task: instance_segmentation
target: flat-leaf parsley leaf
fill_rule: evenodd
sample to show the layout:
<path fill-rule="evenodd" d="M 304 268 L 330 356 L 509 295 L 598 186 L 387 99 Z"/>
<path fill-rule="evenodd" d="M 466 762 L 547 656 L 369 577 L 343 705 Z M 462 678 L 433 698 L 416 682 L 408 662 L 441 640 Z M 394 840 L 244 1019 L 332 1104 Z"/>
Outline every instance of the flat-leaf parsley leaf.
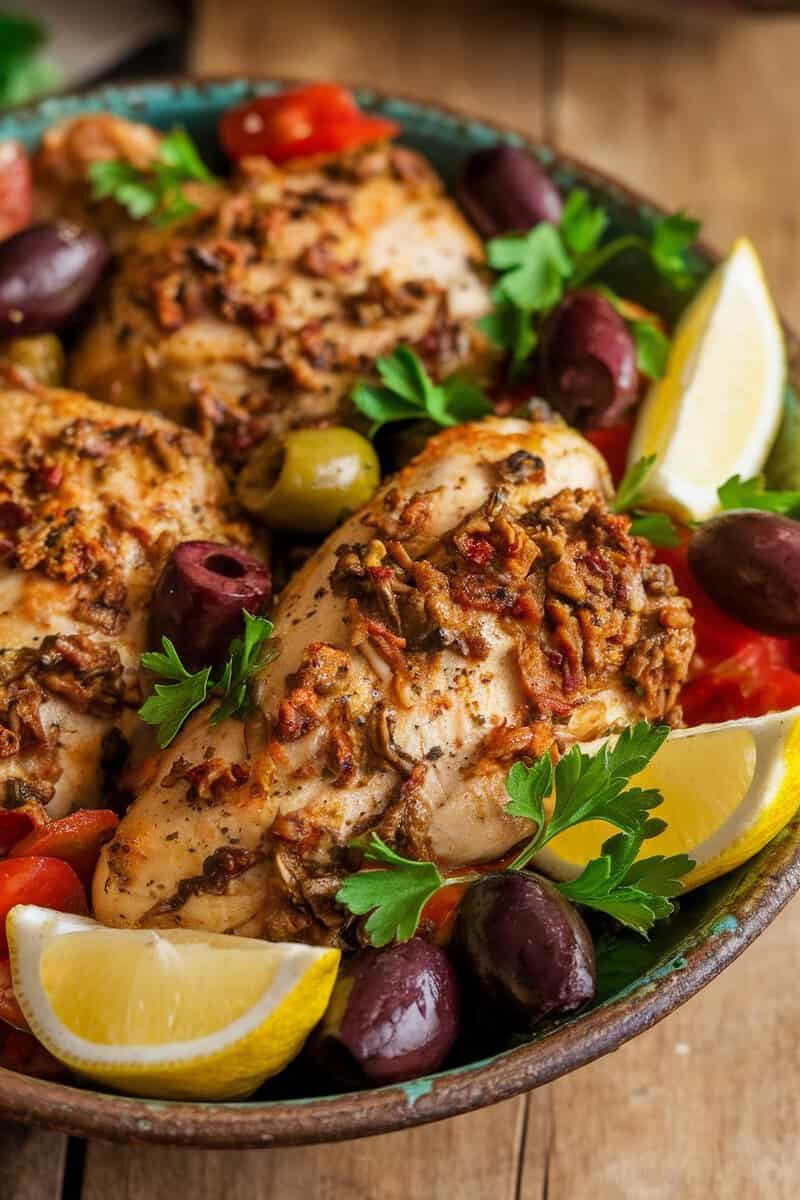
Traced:
<path fill-rule="evenodd" d="M 628 513 L 631 517 L 631 535 L 647 538 L 653 545 L 664 547 L 674 547 L 680 545 L 680 537 L 678 531 L 671 518 L 663 512 L 642 510 L 639 506 L 641 499 L 641 487 L 655 464 L 655 454 L 640 459 L 629 467 L 619 485 L 613 509 L 617 513 Z"/>
<path fill-rule="evenodd" d="M 663 801 L 659 791 L 627 786 L 631 778 L 643 769 L 667 737 L 669 728 L 640 722 L 590 755 L 575 745 L 554 767 L 548 753 L 529 765 L 517 761 L 507 775 L 508 814 L 530 820 L 536 827 L 528 843 L 506 869 L 522 870 L 550 840 L 578 823 L 600 820 L 616 826 L 621 832 L 604 843 L 599 858 L 590 861 L 577 879 L 556 885 L 569 900 L 603 911 L 644 936 L 655 921 L 673 912 L 671 898 L 681 890 L 681 878 L 695 865 L 684 855 L 636 860 L 643 841 L 658 835 L 666 825 L 649 814 Z M 382 862 L 382 870 L 363 870 L 347 877 L 335 899 L 355 914 L 370 914 L 364 928 L 373 945 L 383 946 L 393 939 L 408 940 L 416 931 L 424 905 L 442 886 L 473 881 L 479 876 L 473 871 L 457 878 L 443 878 L 436 864 L 402 858 L 373 833 L 364 852 L 365 863 Z"/>
<path fill-rule="evenodd" d="M 160 145 L 157 158 L 147 170 L 141 169 L 124 160 L 103 160 L 90 163 L 88 169 L 94 197 L 98 199 L 113 198 L 136 220 L 148 217 L 154 225 L 165 225 L 193 213 L 196 208 L 184 194 L 183 185 L 194 180 L 207 181 L 213 178 L 203 162 L 193 142 L 185 130 L 178 127 L 165 136 Z"/>
<path fill-rule="evenodd" d="M 231 641 L 227 660 L 219 679 L 215 683 L 210 666 L 191 674 L 184 666 L 173 643 L 166 637 L 162 637 L 162 652 L 146 652 L 140 657 L 143 668 L 171 682 L 155 684 L 154 691 L 138 712 L 145 723 L 157 726 L 158 744 L 163 749 L 169 745 L 190 715 L 211 695 L 221 696 L 221 703 L 210 718 L 213 724 L 229 718 L 244 719 L 249 709 L 249 685 L 251 678 L 275 656 L 275 648 L 268 643 L 273 631 L 273 624 L 265 618 L 254 616 L 244 610 L 245 633 Z"/>
<path fill-rule="evenodd" d="M 719 487 L 718 496 L 723 510 L 742 509 L 758 509 L 780 514 L 791 515 L 800 514 L 800 491 L 788 490 L 766 490 L 762 477 L 755 477 L 743 481 L 739 475 L 734 475 Z"/>
<path fill-rule="evenodd" d="M 418 925 L 423 907 L 429 898 L 446 883 L 435 863 L 405 859 L 384 843 L 377 834 L 372 833 L 364 853 L 364 861 L 387 863 L 386 869 L 360 871 L 349 876 L 336 894 L 336 900 L 355 914 L 371 913 L 365 925 L 365 932 L 374 946 L 381 947 L 393 940 L 404 941 L 412 937 Z"/>
<path fill-rule="evenodd" d="M 480 418 L 491 412 L 491 406 L 481 388 L 475 383 L 459 375 L 452 376 L 438 384 L 432 381 L 418 357 L 408 346 L 400 345 L 391 355 L 378 358 L 376 364 L 383 386 L 360 382 L 353 388 L 352 399 L 355 408 L 370 420 L 370 437 L 374 436 L 383 426 L 392 422 L 425 418 L 445 427 Z"/>

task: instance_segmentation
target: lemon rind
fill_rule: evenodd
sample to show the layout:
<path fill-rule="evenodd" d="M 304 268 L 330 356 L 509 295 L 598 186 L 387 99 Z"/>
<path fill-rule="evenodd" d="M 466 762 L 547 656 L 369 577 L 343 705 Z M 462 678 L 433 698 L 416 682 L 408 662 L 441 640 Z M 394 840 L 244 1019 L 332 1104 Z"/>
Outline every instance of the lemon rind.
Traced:
<path fill-rule="evenodd" d="M 315 966 L 321 964 L 330 969 L 333 976 L 340 956 L 338 950 L 291 943 L 262 943 L 265 953 L 279 953 L 283 959 L 266 993 L 246 1012 L 222 1029 L 198 1038 L 171 1041 L 162 1045 L 132 1044 L 122 1046 L 99 1044 L 83 1038 L 67 1027 L 56 1015 L 39 977 L 40 958 L 53 925 L 58 924 L 60 933 L 97 931 L 98 925 L 90 919 L 59 914 L 31 905 L 19 905 L 10 911 L 8 927 L 14 989 L 27 1020 L 36 1036 L 57 1057 L 77 1069 L 114 1069 L 141 1074 L 156 1068 L 177 1068 L 190 1064 L 207 1064 L 227 1054 L 276 1017 L 295 989 Z M 119 931 L 122 935 L 161 934 L 156 931 Z M 25 938 L 19 936 L 24 923 Z"/>

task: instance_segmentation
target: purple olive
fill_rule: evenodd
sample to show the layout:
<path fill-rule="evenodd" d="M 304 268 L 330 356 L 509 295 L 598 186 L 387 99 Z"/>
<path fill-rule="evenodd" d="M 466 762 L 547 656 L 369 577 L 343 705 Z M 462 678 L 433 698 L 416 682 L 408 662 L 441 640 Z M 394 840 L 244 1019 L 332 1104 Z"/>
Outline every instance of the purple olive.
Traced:
<path fill-rule="evenodd" d="M 504 144 L 499 144 L 491 148 L 473 153 L 467 160 L 462 177 L 456 188 L 456 195 L 466 214 L 484 238 L 518 230 L 526 230 L 544 221 L 558 224 L 562 214 L 562 202 L 558 189 L 534 156 L 527 151 Z"/>
<path fill-rule="evenodd" d="M 591 936 L 579 913 L 548 880 L 526 872 L 510 871 L 488 874 L 469 887 L 461 903 L 455 931 L 455 952 L 485 1001 L 494 1023 L 509 1021 L 528 1026 L 549 1015 L 571 1011 L 593 999 L 596 989 L 595 955 Z"/>
<path fill-rule="evenodd" d="M 108 247 L 100 235 L 67 222 L 32 225 L 0 243 L 0 336 L 12 336 L 52 331 L 63 327 L 89 297 L 97 285 L 110 259 Z"/>
<path fill-rule="evenodd" d="M 765 634 L 775 636 L 795 636 L 800 634 L 800 522 L 768 512 L 747 510 L 722 514 L 708 521 L 693 533 L 688 548 L 688 563 L 693 574 L 705 590 L 723 610 L 735 619 Z"/>
<path fill-rule="evenodd" d="M 547 320 L 542 331 L 538 355 L 540 379 L 545 398 L 570 423 L 583 429 L 616 423 L 637 398 L 638 377 L 635 344 L 626 324 L 607 299 L 592 291 L 578 290 L 567 295 Z"/>
<path fill-rule="evenodd" d="M 346 1083 L 355 1083 L 364 1078 L 377 1085 L 400 1082 L 437 1070 L 455 1042 L 459 1026 L 459 992 L 456 974 L 444 950 L 419 938 L 381 950 L 365 952 L 340 972 L 328 1010 L 315 1041 L 313 1056 L 320 1067 Z"/>
<path fill-rule="evenodd" d="M 151 616 L 151 644 L 158 645 L 163 635 L 171 639 L 186 667 L 193 672 L 209 665 L 218 667 L 225 660 L 230 642 L 243 628 L 243 609 L 257 616 L 266 612 L 271 596 L 271 572 L 261 561 L 239 548 L 209 541 L 188 541 L 176 546 L 166 564 L 155 590 Z"/>

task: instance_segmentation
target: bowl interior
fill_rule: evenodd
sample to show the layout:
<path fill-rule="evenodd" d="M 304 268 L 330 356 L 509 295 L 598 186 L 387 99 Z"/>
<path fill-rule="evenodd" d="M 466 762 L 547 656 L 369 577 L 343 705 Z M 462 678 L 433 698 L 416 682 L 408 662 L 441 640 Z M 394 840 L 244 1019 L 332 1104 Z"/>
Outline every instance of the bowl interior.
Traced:
<path fill-rule="evenodd" d="M 800 821 L 796 820 L 757 857 L 727 877 L 686 897 L 674 919 L 661 924 L 650 942 L 628 933 L 601 940 L 598 947 L 600 992 L 593 1008 L 580 1014 L 539 1028 L 532 1037 L 479 1062 L 461 1061 L 439 1073 L 402 1086 L 339 1096 L 313 1096 L 314 1082 L 294 1071 L 281 1077 L 244 1104 L 150 1103 L 22 1077 L 0 1070 L 0 1113 L 20 1119 L 38 1120 L 77 1133 L 212 1145 L 266 1145 L 328 1140 L 387 1130 L 475 1108 L 547 1081 L 610 1050 L 659 1019 L 706 983 L 759 933 L 800 886 Z M 279 91 L 280 82 L 240 80 L 152 83 L 106 88 L 82 96 L 52 99 L 0 119 L 0 137 L 19 137 L 32 149 L 45 129 L 55 121 L 89 110 L 108 110 L 164 128 L 185 125 L 214 169 L 224 169 L 215 134 L 219 113 L 251 94 Z M 402 125 L 404 141 L 428 156 L 449 184 L 453 181 L 466 154 L 502 138 L 514 144 L 528 144 L 522 136 L 433 106 L 362 90 L 357 95 L 363 107 L 392 117 Z M 646 231 L 660 211 L 612 181 L 541 146 L 533 147 L 562 187 L 586 186 L 609 211 L 619 231 Z M 622 261 L 615 273 L 628 295 L 674 316 L 688 297 L 669 291 L 639 263 Z"/>

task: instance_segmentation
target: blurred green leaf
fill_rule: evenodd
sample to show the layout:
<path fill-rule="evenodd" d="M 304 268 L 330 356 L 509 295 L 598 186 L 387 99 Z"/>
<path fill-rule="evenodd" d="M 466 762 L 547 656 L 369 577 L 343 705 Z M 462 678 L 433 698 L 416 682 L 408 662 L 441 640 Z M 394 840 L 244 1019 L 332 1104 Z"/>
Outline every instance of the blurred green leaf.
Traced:
<path fill-rule="evenodd" d="M 59 81 L 60 74 L 55 64 L 40 55 L 48 39 L 47 32 L 41 24 L 24 16 L 10 13 L 0 13 L 0 107 L 9 107 L 25 103 L 54 88 Z"/>

